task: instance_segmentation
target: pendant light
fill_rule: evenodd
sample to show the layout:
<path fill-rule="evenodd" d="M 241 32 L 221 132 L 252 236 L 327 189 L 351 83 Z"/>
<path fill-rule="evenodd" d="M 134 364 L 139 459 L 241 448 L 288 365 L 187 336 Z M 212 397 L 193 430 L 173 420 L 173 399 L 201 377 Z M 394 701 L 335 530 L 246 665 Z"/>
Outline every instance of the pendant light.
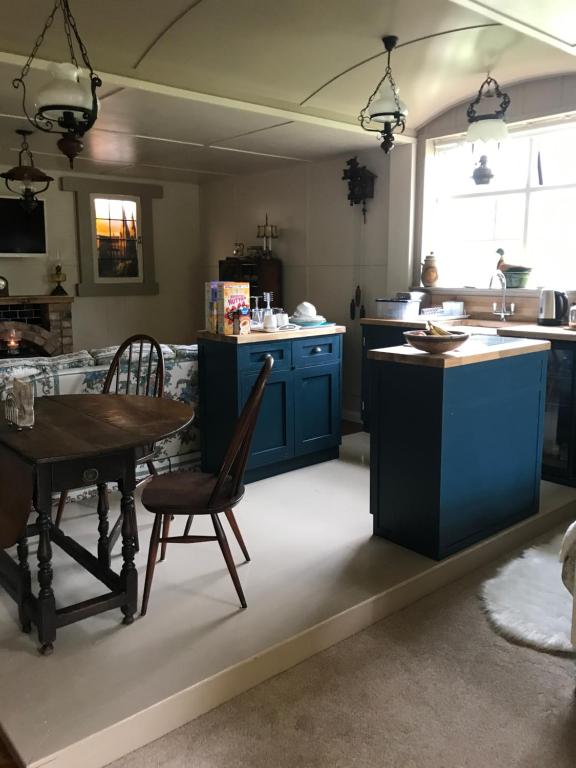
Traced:
<path fill-rule="evenodd" d="M 394 132 L 402 133 L 405 129 L 405 122 L 408 112 L 406 105 L 398 97 L 399 90 L 394 80 L 390 63 L 391 54 L 398 42 L 398 38 L 394 36 L 386 36 L 382 38 L 387 55 L 387 65 L 384 75 L 376 87 L 365 106 L 361 111 L 358 117 L 361 127 L 367 131 L 379 133 L 382 140 L 381 147 L 387 155 L 394 147 Z M 379 123 L 382 127 L 369 127 L 374 123 Z"/>
<path fill-rule="evenodd" d="M 467 142 L 483 141 L 487 142 L 491 141 L 500 142 L 508 137 L 508 128 L 504 118 L 511 101 L 509 96 L 501 90 L 497 81 L 488 74 L 481 86 L 475 99 L 467 107 L 467 117 L 469 125 L 466 137 Z M 493 111 L 478 114 L 477 107 L 483 102 L 491 99 L 499 99 L 498 105 L 491 101 L 491 106 L 495 107 Z"/>
<path fill-rule="evenodd" d="M 95 91 L 103 84 L 100 78 L 93 70 L 86 47 L 80 36 L 76 22 L 71 12 L 68 0 L 55 0 L 54 5 L 19 76 L 13 80 L 13 88 L 22 88 L 22 103 L 24 113 L 31 124 L 40 131 L 62 134 L 57 144 L 61 152 L 68 157 L 71 169 L 74 159 L 83 149 L 81 138 L 94 124 L 98 116 L 99 104 Z M 68 45 L 69 61 L 52 65 L 51 70 L 52 79 L 39 90 L 32 115 L 27 104 L 26 80 L 33 62 L 44 40 L 47 30 L 52 26 L 58 11 L 62 14 L 64 29 Z M 77 50 L 85 69 L 79 67 L 75 46 Z"/>
<path fill-rule="evenodd" d="M 54 179 L 35 167 L 33 156 L 28 144 L 27 137 L 33 133 L 28 130 L 20 129 L 15 132 L 22 137 L 18 165 L 0 175 L 4 180 L 8 190 L 19 196 L 24 209 L 28 212 L 34 211 L 38 203 L 37 195 L 46 191 Z M 23 162 L 26 157 L 28 162 Z"/>

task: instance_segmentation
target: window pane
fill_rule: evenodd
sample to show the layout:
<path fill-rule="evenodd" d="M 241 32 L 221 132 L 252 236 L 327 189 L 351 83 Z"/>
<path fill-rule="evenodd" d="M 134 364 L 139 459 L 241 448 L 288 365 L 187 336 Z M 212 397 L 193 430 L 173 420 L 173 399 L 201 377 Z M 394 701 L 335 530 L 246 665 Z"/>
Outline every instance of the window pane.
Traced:
<path fill-rule="evenodd" d="M 96 219 L 96 232 L 98 236 L 110 236 L 110 223 L 108 219 Z"/>
<path fill-rule="evenodd" d="M 531 169 L 531 185 L 539 186 L 537 158 L 539 151 L 543 185 L 547 186 L 576 183 L 576 154 L 574 150 L 576 139 L 576 131 L 572 130 L 565 131 L 555 130 L 546 135 L 540 135 L 534 138 L 534 159 Z"/>
<path fill-rule="evenodd" d="M 109 200 L 100 198 L 94 198 L 94 206 L 95 216 L 98 218 L 109 218 L 110 213 L 109 208 Z"/>
<path fill-rule="evenodd" d="M 576 188 L 560 190 L 541 190 L 533 192 L 530 197 L 530 203 L 527 246 L 530 256 L 535 265 L 533 284 L 538 285 L 549 285 L 562 288 L 573 288 L 576 284 L 576 261 L 574 253 L 574 244 L 576 240 Z"/>

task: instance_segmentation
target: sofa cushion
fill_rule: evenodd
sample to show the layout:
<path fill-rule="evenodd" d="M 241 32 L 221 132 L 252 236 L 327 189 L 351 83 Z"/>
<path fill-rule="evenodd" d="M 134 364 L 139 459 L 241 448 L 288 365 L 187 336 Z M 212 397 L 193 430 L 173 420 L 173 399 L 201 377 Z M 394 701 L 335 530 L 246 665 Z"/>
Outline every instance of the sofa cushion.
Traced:
<path fill-rule="evenodd" d="M 40 358 L 44 363 L 45 369 L 51 371 L 64 371 L 70 369 L 82 368 L 89 367 L 94 365 L 94 359 L 87 350 L 81 350 L 81 351 L 44 358 Z"/>
<path fill-rule="evenodd" d="M 106 347 L 93 349 L 89 350 L 89 353 L 92 357 L 96 365 L 110 365 L 120 345 Z M 161 344 L 162 353 L 165 361 L 175 358 L 175 354 L 169 345 Z M 143 347 L 143 359 L 147 359 L 149 355 L 150 345 Z"/>
<path fill-rule="evenodd" d="M 176 360 L 186 360 L 197 361 L 198 357 L 198 347 L 197 343 L 192 345 L 170 345 L 175 355 Z"/>

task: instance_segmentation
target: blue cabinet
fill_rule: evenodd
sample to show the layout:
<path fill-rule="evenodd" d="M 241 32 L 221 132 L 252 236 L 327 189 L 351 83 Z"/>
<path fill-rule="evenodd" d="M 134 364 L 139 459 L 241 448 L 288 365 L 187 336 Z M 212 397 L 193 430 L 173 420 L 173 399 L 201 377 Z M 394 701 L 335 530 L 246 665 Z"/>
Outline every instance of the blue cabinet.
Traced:
<path fill-rule="evenodd" d="M 276 341 L 263 339 L 261 334 L 254 334 L 255 340 L 238 343 L 207 335 L 199 339 L 199 412 L 202 446 L 202 469 L 217 472 L 238 417 L 267 355 L 274 356 L 274 367 L 266 387 L 247 466 L 246 481 L 256 480 L 322 461 L 337 458 L 341 439 L 341 378 L 342 338 L 340 334 L 314 336 Z"/>
<path fill-rule="evenodd" d="M 370 408 L 369 383 L 371 362 L 368 358 L 368 351 L 372 349 L 383 348 L 401 345 L 405 343 L 403 332 L 411 327 L 389 326 L 371 324 L 367 322 L 362 324 L 362 357 L 361 380 L 361 414 L 364 430 L 369 431 L 370 427 Z"/>
<path fill-rule="evenodd" d="M 539 501 L 547 359 L 547 352 L 537 352 L 443 369 L 395 362 L 371 361 L 371 506 L 375 534 L 435 559 L 442 559 L 537 512 Z"/>

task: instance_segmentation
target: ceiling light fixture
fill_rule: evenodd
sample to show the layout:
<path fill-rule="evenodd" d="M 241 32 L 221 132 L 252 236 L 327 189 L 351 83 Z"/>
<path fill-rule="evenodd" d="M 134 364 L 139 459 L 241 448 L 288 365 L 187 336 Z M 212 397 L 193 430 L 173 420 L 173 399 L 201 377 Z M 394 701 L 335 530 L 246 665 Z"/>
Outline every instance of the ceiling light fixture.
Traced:
<path fill-rule="evenodd" d="M 17 89 L 21 87 L 23 94 L 22 102 L 24 113 L 31 124 L 40 131 L 63 134 L 57 144 L 61 152 L 67 157 L 72 169 L 74 159 L 83 149 L 81 138 L 94 124 L 98 116 L 99 104 L 95 91 L 103 84 L 100 78 L 93 70 L 86 47 L 80 36 L 76 22 L 71 12 L 68 0 L 55 0 L 53 8 L 19 76 L 13 80 L 13 87 Z M 27 96 L 25 80 L 47 32 L 52 25 L 58 9 L 62 13 L 64 29 L 68 45 L 70 61 L 52 65 L 53 79 L 40 90 L 36 98 L 35 113 L 32 117 L 26 105 Z M 85 69 L 81 69 L 76 58 L 74 39 Z"/>
<path fill-rule="evenodd" d="M 500 142 L 508 137 L 508 128 L 504 119 L 507 110 L 511 102 L 510 97 L 500 89 L 498 82 L 488 74 L 481 86 L 475 99 L 467 107 L 467 117 L 469 125 L 466 137 L 467 142 L 481 141 L 486 142 L 493 141 Z M 499 106 L 493 111 L 478 115 L 477 108 L 483 99 L 499 99 Z"/>
<path fill-rule="evenodd" d="M 367 104 L 361 111 L 358 117 L 361 127 L 366 131 L 379 133 L 382 140 L 381 147 L 387 155 L 393 149 L 395 140 L 394 136 L 395 132 L 403 133 L 405 129 L 405 122 L 408 112 L 406 105 L 400 100 L 398 94 L 399 90 L 393 78 L 390 62 L 392 50 L 396 47 L 399 39 L 395 36 L 384 36 L 382 40 L 387 53 L 387 64 L 384 75 L 368 100 Z M 381 123 L 384 127 L 374 128 L 369 127 L 373 123 Z"/>
<path fill-rule="evenodd" d="M 5 180 L 5 184 L 9 191 L 20 196 L 22 204 L 26 211 L 30 212 L 35 209 L 38 203 L 37 196 L 47 190 L 50 184 L 54 179 L 35 167 L 33 156 L 28 144 L 27 137 L 33 133 L 28 130 L 20 129 L 15 132 L 22 137 L 18 165 L 0 175 Z M 28 163 L 23 162 L 24 157 L 28 159 Z"/>

